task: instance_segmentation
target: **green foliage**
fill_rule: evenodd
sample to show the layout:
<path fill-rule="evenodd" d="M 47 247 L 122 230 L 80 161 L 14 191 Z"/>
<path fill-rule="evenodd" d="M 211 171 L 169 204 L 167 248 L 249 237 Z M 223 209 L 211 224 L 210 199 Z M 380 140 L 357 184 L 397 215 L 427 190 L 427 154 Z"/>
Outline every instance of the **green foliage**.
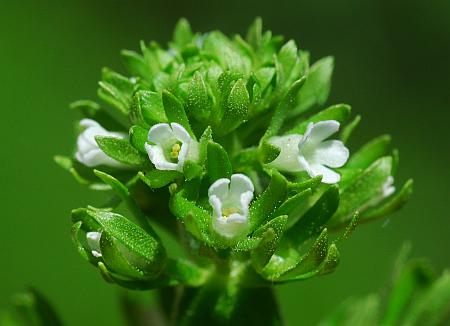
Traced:
<path fill-rule="evenodd" d="M 393 192 L 393 180 L 398 164 L 398 152 L 391 150 L 389 136 L 377 137 L 351 156 L 346 164 L 338 170 L 340 181 L 332 185 L 324 184 L 322 175 L 313 176 L 307 171 L 282 171 L 271 165 L 286 149 L 272 143 L 273 137 L 294 134 L 302 138 L 311 123 L 333 120 L 339 122 L 341 140 L 346 143 L 360 120 L 359 115 L 351 119 L 351 108 L 344 103 L 321 108 L 328 99 L 334 62 L 332 57 L 322 58 L 310 66 L 308 53 L 300 49 L 292 39 L 283 44 L 283 38 L 262 30 L 262 20 L 256 19 L 249 29 L 245 39 L 240 36 L 229 38 L 217 30 L 206 34 L 194 33 L 186 20 L 182 19 L 177 25 L 167 49 L 154 42 L 141 44 L 141 53 L 124 50 L 122 56 L 129 77 L 104 68 L 98 94 L 105 107 L 90 101 L 80 101 L 71 105 L 86 118 L 95 120 L 108 130 L 96 136 L 87 155 L 104 155 L 120 164 L 91 168 L 70 157 L 57 156 L 54 160 L 80 182 L 93 189 L 114 191 L 111 200 L 98 208 L 89 207 L 74 210 L 72 234 L 79 253 L 99 270 L 104 279 L 130 289 L 148 289 L 184 285 L 188 290 L 179 307 L 187 313 L 179 320 L 181 324 L 190 325 L 200 321 L 209 323 L 238 320 L 236 304 L 256 287 L 264 289 L 262 304 L 273 300 L 269 287 L 274 284 L 307 279 L 332 272 L 338 265 L 340 258 L 338 247 L 343 239 L 347 239 L 359 222 L 383 217 L 399 209 L 412 193 L 412 182 L 408 180 L 398 193 Z M 163 243 L 152 227 L 153 223 L 161 224 L 171 235 L 178 236 L 190 259 L 178 259 L 164 249 Z M 245 175 L 252 182 L 253 192 L 241 180 L 221 188 L 224 202 L 218 213 L 207 190 L 219 179 L 229 179 L 237 173 Z M 247 218 L 241 232 L 234 236 L 221 233 L 214 223 L 219 216 L 226 220 L 238 212 Z M 375 296 L 360 304 L 360 314 L 351 317 L 356 321 L 372 320 L 370 313 L 379 303 Z M 225 207 L 230 201 L 245 202 L 245 198 L 236 196 L 236 189 L 245 189 L 253 195 L 248 208 Z M 424 311 L 440 308 L 443 303 L 437 299 L 432 307 L 418 303 L 411 318 L 422 320 Z M 149 142 L 149 130 L 159 124 L 165 124 L 159 142 Z M 101 232 L 97 249 L 93 248 L 87 232 Z M 154 160 L 157 154 L 160 160 L 183 164 L 175 169 Z M 113 212 L 122 201 L 129 211 L 123 215 Z M 90 134 L 84 129 L 78 139 L 83 145 Z M 109 131 L 128 133 L 129 138 L 110 136 Z M 203 320 L 198 309 L 209 310 L 211 315 Z M 181 125 L 187 132 L 180 136 L 181 131 L 173 123 Z M 273 313 L 268 319 L 275 316 L 274 323 L 281 322 Z M 215 303 L 208 302 L 209 297 L 218 299 Z M 331 233 L 343 229 L 336 237 Z"/>

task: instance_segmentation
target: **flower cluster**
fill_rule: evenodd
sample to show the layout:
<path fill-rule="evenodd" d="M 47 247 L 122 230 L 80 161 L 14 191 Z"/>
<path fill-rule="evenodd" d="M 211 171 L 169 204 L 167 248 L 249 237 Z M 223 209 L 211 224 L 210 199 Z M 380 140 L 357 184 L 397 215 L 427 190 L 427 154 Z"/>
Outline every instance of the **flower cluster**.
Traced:
<path fill-rule="evenodd" d="M 409 180 L 397 193 L 393 185 L 398 159 L 398 151 L 390 149 L 390 137 L 382 136 L 368 143 L 350 156 L 347 141 L 360 120 L 359 116 L 351 118 L 351 108 L 343 103 L 322 108 L 329 93 L 333 59 L 328 57 L 309 65 L 309 53 L 299 49 L 293 40 L 283 43 L 283 38 L 262 30 L 261 20 L 257 19 L 244 38 L 237 36 L 231 39 L 217 31 L 204 34 L 193 33 L 185 19 L 179 22 L 167 50 L 155 43 L 141 44 L 141 54 L 129 50 L 121 52 L 130 78 L 104 68 L 98 94 L 105 106 L 89 101 L 78 101 L 72 105 L 83 114 L 75 157 L 56 156 L 56 161 L 82 183 L 93 189 L 113 192 L 113 198 L 105 205 L 73 210 L 73 238 L 82 256 L 97 267 L 106 280 L 130 288 L 152 288 L 181 284 L 193 287 L 207 284 L 218 275 L 226 274 L 247 287 L 262 286 L 308 278 L 333 271 L 339 260 L 338 244 L 349 235 L 358 222 L 386 216 L 400 207 L 408 199 L 412 184 Z M 162 228 L 184 243 L 192 259 L 173 258 L 156 231 Z M 128 217 L 114 212 L 121 202 L 127 205 Z M 331 231 L 342 232 L 333 236 Z"/>

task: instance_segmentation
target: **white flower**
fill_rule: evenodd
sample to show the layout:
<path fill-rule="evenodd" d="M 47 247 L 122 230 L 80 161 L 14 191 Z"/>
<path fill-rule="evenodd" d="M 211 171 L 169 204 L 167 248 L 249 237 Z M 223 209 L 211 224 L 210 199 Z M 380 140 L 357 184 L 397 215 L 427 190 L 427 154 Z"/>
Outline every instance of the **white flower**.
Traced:
<path fill-rule="evenodd" d="M 145 144 L 146 150 L 151 161 L 158 170 L 172 170 L 183 171 L 183 166 L 187 159 L 194 160 L 198 160 L 198 143 L 191 138 L 189 134 L 183 126 L 177 123 L 171 123 L 170 125 L 166 123 L 160 123 L 151 127 L 148 134 L 148 141 L 154 144 Z"/>
<path fill-rule="evenodd" d="M 83 164 L 89 167 L 92 167 L 100 165 L 105 165 L 118 168 L 126 168 L 126 165 L 119 162 L 106 155 L 99 147 L 95 139 L 96 136 L 106 136 L 120 138 L 126 138 L 126 134 L 117 132 L 111 132 L 104 129 L 100 124 L 93 120 L 89 119 L 84 119 L 80 121 L 80 127 L 85 127 L 84 131 L 79 134 L 77 141 L 77 151 L 75 155 L 76 159 Z"/>
<path fill-rule="evenodd" d="M 101 251 L 100 248 L 100 243 L 101 233 L 99 232 L 87 232 L 86 235 L 87 243 L 91 250 L 92 255 L 97 258 L 102 257 Z"/>
<path fill-rule="evenodd" d="M 208 190 L 209 202 L 213 208 L 213 227 L 215 231 L 223 236 L 230 238 L 241 235 L 247 230 L 248 224 L 249 205 L 253 197 L 254 187 L 250 179 L 246 176 L 242 174 L 232 174 L 231 179 L 222 178 L 215 181 Z"/>
<path fill-rule="evenodd" d="M 296 134 L 269 138 L 269 142 L 281 149 L 279 156 L 268 165 L 281 170 L 291 172 L 306 171 L 312 177 L 322 175 L 322 182 L 330 184 L 337 183 L 340 179 L 340 175 L 331 169 L 341 167 L 345 164 L 349 156 L 349 151 L 341 141 L 337 140 L 325 140 L 330 136 L 338 131 L 340 125 L 338 121 L 330 120 L 307 124 L 308 125 L 304 136 Z"/>

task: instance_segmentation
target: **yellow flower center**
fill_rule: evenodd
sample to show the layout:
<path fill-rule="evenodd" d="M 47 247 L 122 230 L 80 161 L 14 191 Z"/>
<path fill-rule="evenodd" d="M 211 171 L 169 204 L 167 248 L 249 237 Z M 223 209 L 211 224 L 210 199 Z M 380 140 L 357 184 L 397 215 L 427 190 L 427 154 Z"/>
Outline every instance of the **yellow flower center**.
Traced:
<path fill-rule="evenodd" d="M 181 144 L 177 142 L 178 143 L 176 143 L 172 146 L 170 154 L 170 158 L 174 159 L 178 159 L 179 153 L 181 148 Z"/>
<path fill-rule="evenodd" d="M 239 210 L 238 209 L 233 207 L 228 207 L 230 208 L 224 208 L 222 211 L 222 215 L 223 217 L 227 217 L 231 215 L 239 212 Z"/>

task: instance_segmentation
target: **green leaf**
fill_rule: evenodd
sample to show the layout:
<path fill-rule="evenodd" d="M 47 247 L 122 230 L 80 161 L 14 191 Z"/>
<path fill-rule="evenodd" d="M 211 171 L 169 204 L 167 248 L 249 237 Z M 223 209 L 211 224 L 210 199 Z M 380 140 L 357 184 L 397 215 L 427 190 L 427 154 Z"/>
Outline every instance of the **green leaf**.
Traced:
<path fill-rule="evenodd" d="M 272 216 L 277 216 L 284 215 L 288 216 L 288 221 L 291 225 L 301 217 L 314 203 L 316 199 L 312 192 L 310 188 L 309 188 L 289 198 L 279 207 L 275 211 Z"/>
<path fill-rule="evenodd" d="M 137 53 L 133 51 L 127 50 L 122 50 L 121 53 L 122 61 L 125 67 L 133 76 L 137 76 L 142 78 L 150 82 L 152 78 L 152 73 L 145 61 L 143 57 Z"/>
<path fill-rule="evenodd" d="M 391 137 L 388 135 L 384 135 L 374 139 L 365 145 L 350 157 L 350 158 L 346 165 L 346 168 L 358 168 L 365 169 L 376 160 L 383 156 L 388 155 L 390 147 L 391 141 Z"/>
<path fill-rule="evenodd" d="M 212 101 L 208 94 L 208 90 L 202 76 L 200 72 L 197 71 L 194 75 L 189 85 L 188 92 L 187 110 L 199 121 L 206 121 L 211 113 L 212 107 Z"/>
<path fill-rule="evenodd" d="M 288 185 L 289 194 L 293 194 L 292 193 L 296 194 L 301 192 L 309 188 L 313 190 L 317 188 L 317 187 L 321 185 L 322 176 L 320 175 L 302 182 L 289 182 Z"/>
<path fill-rule="evenodd" d="M 139 178 L 148 186 L 153 189 L 161 188 L 167 185 L 177 179 L 182 177 L 184 175 L 178 171 L 166 170 L 168 171 L 162 170 L 151 170 L 145 174 L 141 172 L 138 173 Z"/>
<path fill-rule="evenodd" d="M 134 85 L 131 80 L 119 74 L 112 71 L 105 67 L 102 71 L 103 80 L 99 82 L 98 96 L 107 103 L 111 105 L 124 115 L 128 115 L 129 111 L 130 111 L 132 95 L 134 90 Z"/>
<path fill-rule="evenodd" d="M 135 93 L 133 100 L 133 107 L 132 112 L 136 112 L 135 114 L 142 119 L 145 123 L 150 124 L 165 122 L 168 122 L 164 108 L 162 98 L 159 93 L 150 91 L 140 90 Z"/>
<path fill-rule="evenodd" d="M 182 48 L 184 47 L 191 42 L 193 38 L 193 34 L 189 23 L 185 18 L 180 18 L 175 27 L 173 38 L 173 40 L 178 47 Z"/>
<path fill-rule="evenodd" d="M 92 208 L 81 208 L 72 211 L 72 222 L 85 221 L 89 219 L 94 220 L 100 227 L 102 234 L 100 244 L 103 259 L 109 270 L 110 266 L 120 268 L 116 271 L 112 269 L 113 272 L 117 272 L 125 277 L 135 277 L 140 276 L 145 279 L 154 279 L 160 274 L 164 267 L 166 259 L 166 255 L 164 247 L 160 244 L 159 240 L 151 236 L 140 227 L 121 215 L 109 211 Z"/>
<path fill-rule="evenodd" d="M 233 169 L 227 153 L 225 149 L 219 144 L 209 140 L 207 147 L 207 168 L 209 179 L 211 183 L 221 178 L 225 178 L 230 179 L 233 172 Z"/>
<path fill-rule="evenodd" d="M 262 32 L 262 19 L 258 16 L 253 22 L 249 28 L 247 32 L 246 40 L 253 48 L 257 49 L 261 46 Z"/>
<path fill-rule="evenodd" d="M 323 110 L 316 114 L 303 121 L 298 125 L 285 134 L 299 134 L 303 135 L 305 132 L 309 123 L 316 123 L 320 121 L 331 120 L 336 120 L 341 124 L 347 120 L 350 115 L 351 111 L 351 107 L 345 104 L 338 104 L 327 108 L 327 109 Z"/>
<path fill-rule="evenodd" d="M 134 166 L 142 166 L 148 163 L 148 158 L 143 154 L 133 147 L 128 140 L 118 138 L 114 137 L 102 136 L 96 136 L 95 139 L 101 150 L 107 155 L 117 161 L 122 163 L 127 164 Z"/>
<path fill-rule="evenodd" d="M 340 136 L 341 141 L 345 144 L 346 143 L 356 127 L 359 125 L 361 118 L 360 114 L 359 116 L 358 114 L 353 120 L 342 129 Z"/>
<path fill-rule="evenodd" d="M 276 135 L 280 130 L 287 115 L 294 106 L 296 102 L 298 93 L 305 83 L 306 79 L 304 76 L 291 85 L 285 96 L 277 106 L 274 112 L 271 120 L 266 132 L 260 142 L 262 142 L 271 137 Z"/>
<path fill-rule="evenodd" d="M 222 136 L 232 131 L 244 122 L 247 117 L 248 111 L 248 107 L 250 103 L 249 95 L 244 81 L 243 79 L 239 79 L 234 85 L 231 90 L 229 95 L 226 101 L 225 108 L 222 118 L 220 122 L 220 126 L 216 126 L 215 130 L 218 135 Z"/>
<path fill-rule="evenodd" d="M 200 138 L 199 143 L 199 163 L 203 163 L 207 158 L 207 148 L 209 143 L 212 139 L 212 131 L 211 127 L 208 126 L 204 131 Z"/>
<path fill-rule="evenodd" d="M 412 194 L 413 190 L 413 180 L 409 179 L 403 186 L 401 190 L 388 199 L 386 202 L 379 206 L 369 209 L 362 214 L 362 219 L 367 220 L 379 218 L 389 215 L 403 207 L 409 199 Z"/>
<path fill-rule="evenodd" d="M 131 145 L 141 153 L 145 155 L 147 154 L 145 147 L 148 137 L 148 129 L 142 127 L 137 125 L 130 127 L 129 136 Z"/>
<path fill-rule="evenodd" d="M 292 72 L 295 66 L 299 60 L 297 52 L 298 52 L 297 47 L 295 41 L 291 40 L 285 44 L 280 50 L 277 56 L 277 62 L 279 63 L 277 66 L 277 78 L 279 83 L 283 83 L 288 79 Z"/>
<path fill-rule="evenodd" d="M 290 281 L 303 279 L 311 277 L 315 275 L 320 272 L 320 267 L 325 260 L 327 256 L 328 250 L 328 233 L 326 227 L 316 239 L 313 245 L 305 255 L 303 255 L 297 265 L 286 273 L 281 276 L 278 280 L 281 281 Z"/>
<path fill-rule="evenodd" d="M 171 122 L 179 123 L 181 125 L 193 136 L 194 136 L 190 127 L 189 121 L 186 115 L 186 113 L 182 103 L 171 93 L 165 90 L 162 93 L 162 99 L 165 112 L 168 119 Z"/>
<path fill-rule="evenodd" d="M 305 112 L 315 105 L 321 105 L 325 103 L 329 94 L 331 84 L 331 80 L 334 64 L 334 59 L 331 57 L 326 57 L 321 59 L 312 65 L 307 76 L 307 80 L 304 86 L 298 95 L 298 105 L 291 111 L 291 115 L 296 115 Z"/>
<path fill-rule="evenodd" d="M 116 119 L 105 110 L 97 103 L 89 100 L 81 100 L 73 102 L 69 105 L 71 109 L 79 111 L 86 118 L 94 120 L 98 122 L 102 126 L 108 130 L 122 131 L 125 128 L 121 121 Z"/>
<path fill-rule="evenodd" d="M 287 216 L 280 216 L 271 220 L 255 231 L 253 237 L 263 236 L 263 239 L 259 245 L 251 253 L 252 264 L 255 269 L 260 272 L 269 261 L 271 257 L 274 253 L 284 231 L 285 226 L 288 218 Z M 264 236 L 269 232 L 268 236 Z"/>
<path fill-rule="evenodd" d="M 263 92 L 269 85 L 272 81 L 275 74 L 275 68 L 269 67 L 263 67 L 255 71 L 255 76 L 258 83 L 260 87 L 261 92 Z"/>
<path fill-rule="evenodd" d="M 285 178 L 278 172 L 274 170 L 272 174 L 271 180 L 268 186 L 264 192 L 251 204 L 250 211 L 250 230 L 253 230 L 263 223 L 281 204 L 285 201 L 287 192 L 287 182 Z"/>
<path fill-rule="evenodd" d="M 175 216 L 183 221 L 187 230 L 195 237 L 202 241 L 207 243 L 211 243 L 210 237 L 211 219 L 210 213 L 209 213 L 198 206 L 193 202 L 183 197 L 183 192 L 181 191 L 174 194 L 171 199 L 169 207 L 171 211 Z"/>
<path fill-rule="evenodd" d="M 330 186 L 313 206 L 289 229 L 285 233 L 286 237 L 290 240 L 295 247 L 300 245 L 309 238 L 321 232 L 325 226 L 325 225 L 337 210 L 339 203 L 339 189 L 335 186 Z"/>
<path fill-rule="evenodd" d="M 363 211 L 370 203 L 378 200 L 378 198 L 382 198 L 382 189 L 384 185 L 391 173 L 392 161 L 392 157 L 383 157 L 376 161 L 359 175 L 354 182 L 343 190 L 341 194 L 341 203 L 336 213 L 330 223 L 330 226 L 335 227 L 344 224 L 346 224 L 356 211 Z"/>

